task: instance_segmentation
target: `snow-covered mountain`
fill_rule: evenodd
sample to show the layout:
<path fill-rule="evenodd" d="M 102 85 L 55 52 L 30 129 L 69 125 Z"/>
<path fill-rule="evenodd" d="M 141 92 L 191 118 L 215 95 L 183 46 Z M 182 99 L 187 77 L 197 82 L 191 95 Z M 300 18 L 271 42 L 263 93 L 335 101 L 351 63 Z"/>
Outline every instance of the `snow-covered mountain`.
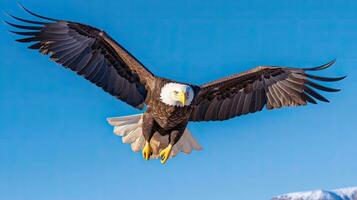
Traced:
<path fill-rule="evenodd" d="M 321 190 L 312 191 L 304 192 L 289 193 L 277 196 L 272 198 L 272 200 L 357 200 L 357 187 L 353 187 L 349 188 L 346 188 L 329 191 Z"/>

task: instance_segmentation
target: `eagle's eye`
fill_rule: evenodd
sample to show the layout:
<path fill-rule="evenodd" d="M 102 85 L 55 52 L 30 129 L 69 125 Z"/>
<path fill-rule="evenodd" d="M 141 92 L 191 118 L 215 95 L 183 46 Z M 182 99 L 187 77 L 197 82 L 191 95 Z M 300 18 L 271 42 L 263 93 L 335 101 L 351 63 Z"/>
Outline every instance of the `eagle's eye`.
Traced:
<path fill-rule="evenodd" d="M 173 91 L 173 92 L 176 96 L 178 93 L 178 91 Z"/>

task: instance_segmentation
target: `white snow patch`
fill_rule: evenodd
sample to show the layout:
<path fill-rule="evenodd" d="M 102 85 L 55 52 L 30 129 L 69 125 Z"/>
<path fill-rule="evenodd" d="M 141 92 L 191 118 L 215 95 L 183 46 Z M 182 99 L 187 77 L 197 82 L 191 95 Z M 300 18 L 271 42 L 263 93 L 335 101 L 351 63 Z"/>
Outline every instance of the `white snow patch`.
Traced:
<path fill-rule="evenodd" d="M 357 200 L 357 187 L 352 187 L 348 188 L 344 188 L 335 190 L 327 191 L 323 190 L 319 190 L 303 192 L 288 193 L 286 194 L 276 196 L 271 199 L 274 200 Z"/>

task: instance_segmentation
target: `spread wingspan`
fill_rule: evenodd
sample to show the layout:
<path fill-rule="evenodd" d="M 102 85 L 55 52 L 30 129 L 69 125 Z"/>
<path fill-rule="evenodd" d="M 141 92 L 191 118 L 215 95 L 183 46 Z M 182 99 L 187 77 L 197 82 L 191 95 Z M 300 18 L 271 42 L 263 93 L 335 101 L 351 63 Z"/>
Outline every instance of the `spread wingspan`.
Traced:
<path fill-rule="evenodd" d="M 316 99 L 321 101 L 328 102 L 327 99 L 314 90 L 315 89 L 327 92 L 336 92 L 340 90 L 320 85 L 311 80 L 315 80 L 325 82 L 332 82 L 344 79 L 346 77 L 331 78 L 312 75 L 306 72 L 313 71 L 322 70 L 331 66 L 336 61 L 332 61 L 324 65 L 312 68 L 295 68 L 271 66 L 261 66 L 245 72 L 220 79 L 216 81 L 202 85 L 199 90 L 197 100 L 190 118 L 191 121 L 198 121 L 225 120 L 233 117 L 255 112 L 260 111 L 266 106 L 267 109 L 273 109 L 290 106 L 300 106 L 309 103 L 317 104 Z"/>
<path fill-rule="evenodd" d="M 40 21 L 35 21 L 24 19 L 10 15 L 15 19 L 27 25 L 22 25 L 6 22 L 10 25 L 22 31 L 10 31 L 16 34 L 26 37 L 16 41 L 26 43 L 34 43 L 28 48 L 38 50 L 43 54 L 49 55 L 52 60 L 75 72 L 100 87 L 105 91 L 134 107 L 138 108 L 142 108 L 147 94 L 147 89 L 154 75 L 148 70 L 133 56 L 104 32 L 94 27 L 80 23 L 54 19 L 38 15 L 23 7 L 28 13 L 42 20 Z"/>

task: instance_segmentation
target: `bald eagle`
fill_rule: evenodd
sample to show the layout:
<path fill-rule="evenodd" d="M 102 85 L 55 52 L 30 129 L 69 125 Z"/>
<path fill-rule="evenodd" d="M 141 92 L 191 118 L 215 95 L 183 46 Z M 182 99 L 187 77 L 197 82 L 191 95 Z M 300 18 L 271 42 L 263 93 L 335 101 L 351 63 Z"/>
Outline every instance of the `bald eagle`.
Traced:
<path fill-rule="evenodd" d="M 41 20 L 35 21 L 21 18 L 11 15 L 15 20 L 25 23 L 21 25 L 7 22 L 10 26 L 26 31 L 10 31 L 26 37 L 16 40 L 25 43 L 33 43 L 28 48 L 37 50 L 45 55 L 49 55 L 52 60 L 75 72 L 101 88 L 106 92 L 134 107 L 140 109 L 147 108 L 143 114 L 108 119 L 109 123 L 115 126 L 114 132 L 123 137 L 123 142 L 130 143 L 134 152 L 142 150 L 142 155 L 147 161 L 151 158 L 161 158 L 162 164 L 179 152 L 190 153 L 193 149 L 200 150 L 200 146 L 186 127 L 189 122 L 225 120 L 250 113 L 261 111 L 264 107 L 269 110 L 283 107 L 305 105 L 309 103 L 316 104 L 316 100 L 327 102 L 329 101 L 313 89 L 329 92 L 336 92 L 340 90 L 320 85 L 312 81 L 333 82 L 341 80 L 346 76 L 333 78 L 317 76 L 308 73 L 325 69 L 331 66 L 335 60 L 321 66 L 309 68 L 299 68 L 276 66 L 260 66 L 245 72 L 233 75 L 202 85 L 197 85 L 179 82 L 156 76 L 152 73 L 139 61 L 104 31 L 88 25 L 80 23 L 50 18 L 39 15 L 23 7 L 26 12 Z"/>

